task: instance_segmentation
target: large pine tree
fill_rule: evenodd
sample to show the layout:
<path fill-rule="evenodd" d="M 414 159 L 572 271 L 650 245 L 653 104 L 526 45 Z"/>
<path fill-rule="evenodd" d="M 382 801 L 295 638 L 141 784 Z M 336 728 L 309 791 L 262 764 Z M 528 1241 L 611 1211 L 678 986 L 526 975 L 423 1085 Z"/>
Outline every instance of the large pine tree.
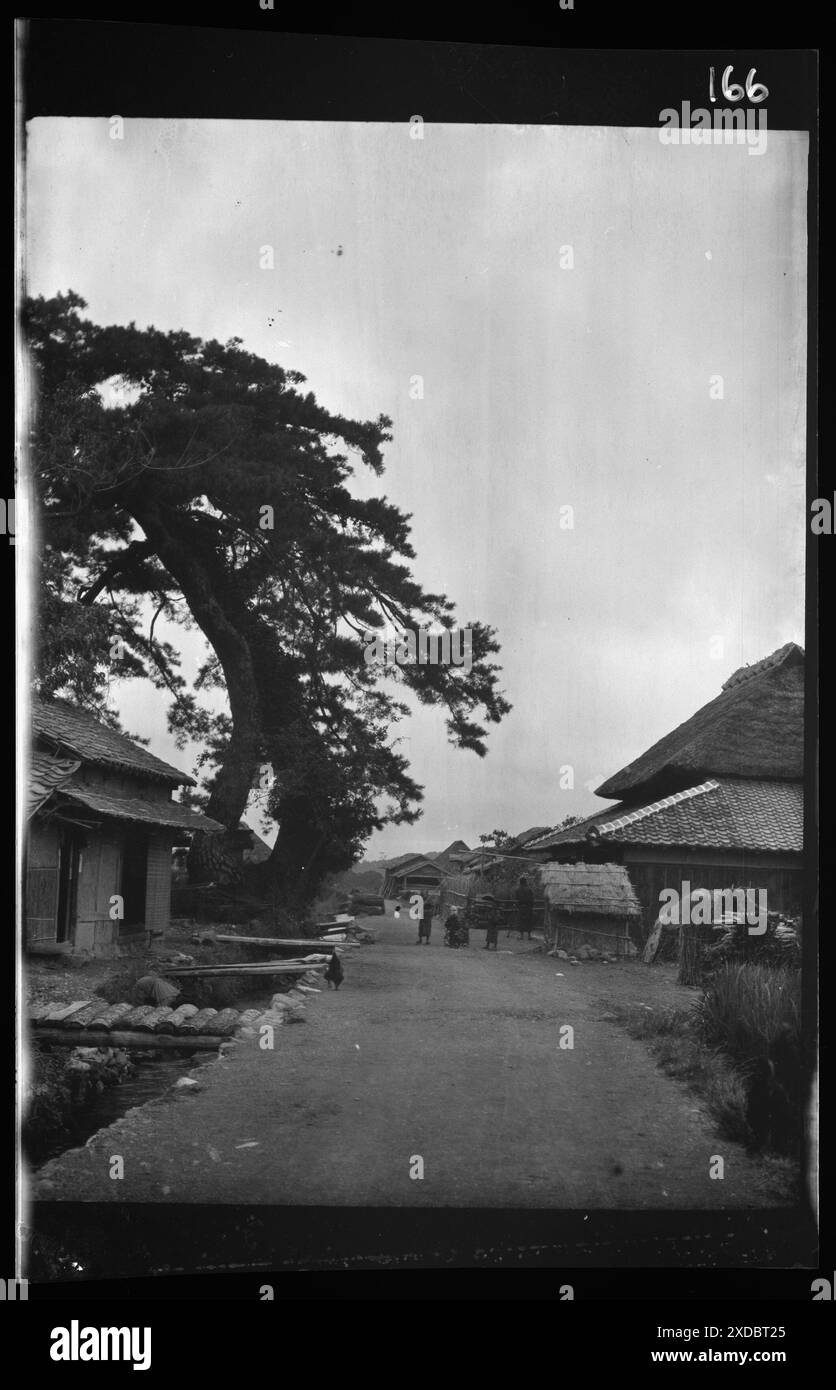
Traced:
<path fill-rule="evenodd" d="M 234 874 L 236 827 L 255 788 L 279 828 L 269 868 L 274 889 L 289 898 L 309 899 L 325 873 L 353 863 L 373 828 L 417 819 L 422 793 L 391 736 L 392 725 L 408 713 L 391 680 L 444 711 L 451 744 L 484 755 L 486 731 L 478 719 L 496 724 L 511 707 L 499 691 L 494 629 L 473 620 L 473 668 L 433 665 L 383 669 L 364 660 L 363 635 L 385 625 L 398 630 L 454 625 L 453 606 L 444 595 L 427 592 L 412 578 L 409 518 L 383 496 L 360 501 L 347 486 L 358 461 L 379 475 L 392 424 L 385 416 L 364 423 L 330 415 L 303 386 L 304 378 L 245 351 L 241 340 L 203 342 L 183 332 L 96 325 L 83 317 L 85 302 L 72 292 L 26 302 L 25 321 L 36 381 L 32 459 L 38 510 L 40 644 L 35 682 L 42 693 L 63 693 L 97 708 L 112 676 L 147 677 L 171 696 L 169 721 L 179 740 L 196 739 L 203 744 L 208 813 L 227 827 L 228 836 L 197 837 L 189 860 L 193 880 Z M 154 631 L 161 614 L 170 623 L 200 629 L 208 645 L 208 658 L 192 688 L 183 677 L 178 651 Z M 224 689 L 229 713 L 214 716 L 200 704 L 200 690 L 214 685 Z"/>

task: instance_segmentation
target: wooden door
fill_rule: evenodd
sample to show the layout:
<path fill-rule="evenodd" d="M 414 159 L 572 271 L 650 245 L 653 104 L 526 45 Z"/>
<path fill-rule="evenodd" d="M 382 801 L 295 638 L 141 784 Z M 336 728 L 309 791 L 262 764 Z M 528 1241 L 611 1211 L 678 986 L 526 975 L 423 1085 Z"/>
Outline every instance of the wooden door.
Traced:
<path fill-rule="evenodd" d="M 49 866 L 34 866 L 30 864 L 27 869 L 25 889 L 25 903 L 24 907 L 27 945 L 57 941 L 57 913 L 59 872 L 57 864 Z"/>

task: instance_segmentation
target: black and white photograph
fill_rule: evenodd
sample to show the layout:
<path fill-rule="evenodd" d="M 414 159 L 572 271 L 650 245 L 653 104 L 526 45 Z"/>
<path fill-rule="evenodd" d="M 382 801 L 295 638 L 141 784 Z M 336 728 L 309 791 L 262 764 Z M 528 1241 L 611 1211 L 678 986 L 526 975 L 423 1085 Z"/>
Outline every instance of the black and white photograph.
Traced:
<path fill-rule="evenodd" d="M 443 102 L 393 106 L 393 73 L 409 44 L 393 41 L 385 111 L 344 101 L 322 111 L 158 103 L 154 71 L 122 106 L 34 111 L 24 123 L 19 161 L 18 468 L 7 520 L 17 574 L 19 1201 L 22 1278 L 80 1289 L 86 1281 L 253 1271 L 253 1298 L 275 1298 L 269 1270 L 550 1266 L 555 1300 L 578 1297 L 570 1270 L 591 1266 L 760 1271 L 817 1269 L 818 1155 L 815 714 L 809 550 L 833 529 L 829 501 L 811 498 L 810 126 L 781 119 L 778 90 L 816 67 L 812 54 L 698 52 L 654 86 L 661 55 L 602 53 L 577 119 L 562 114 L 584 54 L 436 43 L 436 79 L 497 70 L 496 108 L 446 117 Z M 351 94 L 355 62 L 386 63 L 386 43 L 330 39 L 329 62 Z M 153 1231 L 198 1229 L 229 1229 L 225 1253 L 203 1262 L 199 1240 L 155 1254 Z M 259 39 L 281 72 L 314 50 L 276 18 Z M 525 103 L 529 60 L 532 90 L 554 64 L 554 105 Z M 244 1215 L 274 1231 L 269 1255 L 248 1246 Z M 491 1233 L 513 1216 L 525 1233 L 505 1244 Z M 212 40 L 232 58 L 241 37 L 231 27 Z M 447 1251 L 444 1229 L 470 1233 Z"/>

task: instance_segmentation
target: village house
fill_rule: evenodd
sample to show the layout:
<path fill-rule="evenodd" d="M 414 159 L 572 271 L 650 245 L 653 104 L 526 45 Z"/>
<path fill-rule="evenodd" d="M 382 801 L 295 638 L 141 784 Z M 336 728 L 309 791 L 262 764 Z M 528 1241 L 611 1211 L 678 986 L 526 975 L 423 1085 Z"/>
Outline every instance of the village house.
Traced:
<path fill-rule="evenodd" d="M 620 800 L 577 824 L 530 841 L 525 852 L 544 861 L 619 863 L 626 867 L 641 905 L 645 932 L 657 917 L 662 890 L 680 890 L 683 882 L 711 891 L 732 888 L 767 890 L 769 910 L 800 915 L 803 891 L 803 776 L 804 652 L 791 642 L 756 664 L 738 669 L 726 680 L 718 696 L 598 788 L 597 795 Z"/>
<path fill-rule="evenodd" d="M 415 893 L 426 895 L 438 889 L 445 876 L 445 869 L 429 856 L 412 853 L 401 856 L 387 864 L 383 891 L 384 898 L 392 899 Z"/>
<path fill-rule="evenodd" d="M 60 700 L 33 700 L 32 721 L 34 741 L 28 787 L 28 831 L 25 849 L 24 944 L 28 952 L 60 951 L 98 955 L 120 954 L 143 949 L 150 936 L 163 935 L 169 924 L 173 845 L 181 843 L 184 832 L 221 830 L 219 823 L 171 799 L 175 786 L 194 785 L 194 780 L 103 723 L 91 713 Z"/>
<path fill-rule="evenodd" d="M 459 871 L 461 865 L 470 854 L 470 849 L 463 840 L 455 840 L 440 853 L 430 857 L 447 873 L 455 873 Z"/>

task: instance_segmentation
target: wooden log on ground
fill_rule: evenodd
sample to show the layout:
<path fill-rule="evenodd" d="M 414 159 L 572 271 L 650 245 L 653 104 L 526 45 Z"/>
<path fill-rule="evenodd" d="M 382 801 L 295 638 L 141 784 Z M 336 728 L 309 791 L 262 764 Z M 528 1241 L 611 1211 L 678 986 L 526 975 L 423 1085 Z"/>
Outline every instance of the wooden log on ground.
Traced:
<path fill-rule="evenodd" d="M 89 1046 L 118 1047 L 128 1049 L 157 1050 L 175 1049 L 189 1053 L 193 1051 L 216 1051 L 221 1041 L 218 1037 L 201 1035 L 185 1037 L 181 1034 L 169 1035 L 126 1030 L 86 1029 L 84 1035 L 84 1043 Z M 60 1027 L 44 1028 L 38 1026 L 36 1035 L 44 1041 L 54 1045 L 76 1047 L 80 1040 L 77 1033 Z"/>
<path fill-rule="evenodd" d="M 136 1025 L 140 1031 L 146 1032 L 154 1032 L 157 1024 L 168 1019 L 173 1012 L 173 1010 L 170 1005 L 160 1005 L 155 1008 Z"/>
<path fill-rule="evenodd" d="M 80 1030 L 87 1027 L 101 1013 L 103 1001 L 98 1000 L 83 1008 L 76 1011 L 64 1019 L 61 1026 L 65 1028 Z"/>
<path fill-rule="evenodd" d="M 133 1010 L 135 1006 L 127 1002 L 121 1002 L 105 1008 L 91 1021 L 90 1028 L 109 1028 L 118 1024 L 119 1020 Z"/>
<path fill-rule="evenodd" d="M 231 1008 L 226 1008 L 217 1013 L 214 1018 L 204 1025 L 203 1031 L 206 1036 L 218 1036 L 222 1037 L 231 1036 L 237 1028 L 239 1017 L 239 1011 Z"/>
<path fill-rule="evenodd" d="M 123 1015 L 119 1021 L 120 1027 L 130 1030 L 135 1030 L 138 1024 L 144 1020 L 150 1013 L 154 1012 L 154 1005 L 142 1005 L 131 1008 L 129 1012 Z"/>
<path fill-rule="evenodd" d="M 154 1033 L 171 1034 L 176 1032 L 180 1025 L 198 1013 L 198 1007 L 192 1004 L 184 1004 L 173 1010 L 164 1018 L 158 1021 L 154 1028 Z"/>
<path fill-rule="evenodd" d="M 327 968 L 324 964 L 319 966 L 307 965 L 302 962 L 259 962 L 250 964 L 232 964 L 217 966 L 179 968 L 166 972 L 184 979 L 209 978 L 222 978 L 234 976 L 285 975 L 302 974 L 310 969 Z"/>
<path fill-rule="evenodd" d="M 187 1020 L 179 1026 L 176 1036 L 189 1036 L 201 1034 L 205 1031 L 205 1027 L 218 1012 L 215 1008 L 205 1008 Z"/>
<path fill-rule="evenodd" d="M 230 944 L 236 944 L 274 946 L 293 948 L 303 947 L 313 943 L 314 938 L 276 938 L 228 935 L 219 935 L 215 938 L 219 943 Z"/>
<path fill-rule="evenodd" d="M 76 1001 L 68 1005 L 58 1006 L 52 1007 L 43 1022 L 51 1026 L 63 1023 L 68 1017 L 84 1008 L 88 1007 L 92 1001 L 88 1000 Z"/>

